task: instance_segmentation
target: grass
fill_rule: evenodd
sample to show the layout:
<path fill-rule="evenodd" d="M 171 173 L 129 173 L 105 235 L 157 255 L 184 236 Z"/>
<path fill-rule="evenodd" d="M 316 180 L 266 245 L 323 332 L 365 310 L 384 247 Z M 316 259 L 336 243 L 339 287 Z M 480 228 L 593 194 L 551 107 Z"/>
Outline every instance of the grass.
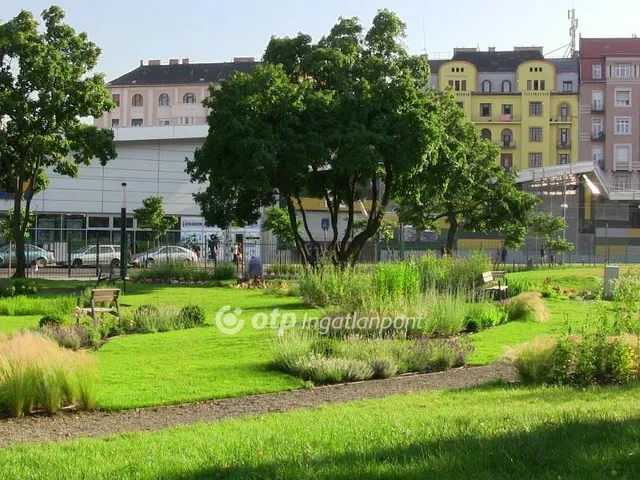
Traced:
<path fill-rule="evenodd" d="M 537 287 L 541 287 L 546 278 L 550 277 L 554 285 L 559 285 L 562 289 L 579 291 L 596 290 L 601 285 L 601 281 L 604 275 L 604 265 L 593 267 L 557 267 L 510 273 L 506 275 L 509 281 L 518 279 L 527 280 Z M 620 267 L 620 274 L 632 272 L 638 272 L 639 267 L 624 265 Z"/>
<path fill-rule="evenodd" d="M 64 479 L 89 478 L 150 479 L 242 479 L 246 478 L 315 479 L 511 479 L 515 478 L 566 479 L 640 478 L 639 446 L 640 424 L 636 401 L 640 392 L 640 385 L 623 388 L 591 389 L 585 391 L 557 388 L 507 388 L 496 386 L 463 391 L 443 391 L 321 407 L 316 409 L 168 429 L 156 432 L 131 434 L 103 439 L 88 439 L 58 444 L 12 446 L 0 451 L 3 477 Z"/>
<path fill-rule="evenodd" d="M 129 284 L 122 298 L 123 310 L 132 314 L 137 307 L 144 304 L 167 305 L 178 307 L 196 303 L 205 310 L 207 326 L 190 330 L 144 335 L 129 335 L 112 339 L 96 353 L 100 378 L 97 393 L 99 406 L 109 409 L 129 408 L 194 401 L 300 388 L 301 380 L 267 368 L 272 356 L 270 344 L 275 334 L 270 330 L 255 330 L 246 325 L 237 335 L 225 335 L 213 326 L 216 312 L 224 305 L 243 308 L 242 317 L 247 323 L 256 312 L 269 312 L 276 307 L 285 312 L 318 314 L 317 310 L 310 309 L 297 298 L 265 293 L 258 290 L 137 284 Z M 611 309 L 611 304 L 600 302 L 583 302 L 555 299 L 546 299 L 552 317 L 545 323 L 531 322 L 511 322 L 470 335 L 470 342 L 476 348 L 467 361 L 472 364 L 486 364 L 494 362 L 503 355 L 505 348 L 533 340 L 536 336 L 563 334 L 567 320 L 574 325 L 596 322 L 601 311 Z M 543 282 L 549 275 L 564 288 L 578 288 L 578 279 L 591 277 L 602 273 L 602 267 L 562 268 L 510 274 L 515 276 L 522 275 L 534 282 Z M 9 333 L 24 327 L 36 327 L 40 316 L 1 316 L 0 332 Z M 66 286 L 67 282 L 50 283 L 46 287 Z"/>

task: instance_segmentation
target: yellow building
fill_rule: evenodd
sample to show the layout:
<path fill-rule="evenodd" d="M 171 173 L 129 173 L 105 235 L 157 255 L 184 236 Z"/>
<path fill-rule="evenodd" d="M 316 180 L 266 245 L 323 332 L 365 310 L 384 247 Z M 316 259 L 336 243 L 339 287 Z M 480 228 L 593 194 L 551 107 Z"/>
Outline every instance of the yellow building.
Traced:
<path fill-rule="evenodd" d="M 500 163 L 506 168 L 519 170 L 579 162 L 578 59 L 544 59 L 541 47 L 518 47 L 511 51 L 480 51 L 475 48 L 455 48 L 452 60 L 430 60 L 432 85 L 440 89 L 450 88 L 454 90 L 460 105 L 469 119 L 476 124 L 484 137 L 496 143 L 501 148 Z"/>

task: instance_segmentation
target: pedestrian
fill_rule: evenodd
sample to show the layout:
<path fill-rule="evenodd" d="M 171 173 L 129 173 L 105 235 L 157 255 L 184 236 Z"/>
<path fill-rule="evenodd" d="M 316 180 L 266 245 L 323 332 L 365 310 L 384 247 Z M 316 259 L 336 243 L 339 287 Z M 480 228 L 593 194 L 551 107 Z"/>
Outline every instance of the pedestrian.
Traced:
<path fill-rule="evenodd" d="M 544 262 L 546 258 L 546 253 L 544 245 L 542 247 L 541 245 L 540 253 L 541 263 L 545 263 Z"/>
<path fill-rule="evenodd" d="M 506 246 L 503 246 L 501 253 L 501 258 L 502 264 L 506 266 L 506 264 L 508 252 L 506 248 Z"/>
<path fill-rule="evenodd" d="M 250 284 L 253 284 L 257 286 L 264 286 L 264 282 L 263 265 L 261 259 L 258 257 L 252 256 L 248 264 L 248 275 Z"/>

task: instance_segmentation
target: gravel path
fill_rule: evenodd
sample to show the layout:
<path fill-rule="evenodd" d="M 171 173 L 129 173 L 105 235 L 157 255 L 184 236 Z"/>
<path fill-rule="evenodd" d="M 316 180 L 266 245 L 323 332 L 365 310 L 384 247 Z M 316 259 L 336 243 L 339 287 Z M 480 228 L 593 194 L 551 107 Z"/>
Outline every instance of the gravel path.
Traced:
<path fill-rule="evenodd" d="M 320 405 L 386 397 L 392 395 L 438 389 L 461 389 L 501 379 L 511 381 L 516 379 L 515 371 L 509 366 L 496 364 L 487 366 L 466 368 L 437 373 L 396 377 L 391 379 L 345 384 L 310 389 L 217 400 L 193 404 L 146 408 L 113 412 L 81 412 L 63 413 L 50 416 L 33 416 L 20 419 L 0 419 L 0 447 L 6 447 L 12 444 L 26 442 L 48 442 L 63 441 L 83 437 L 96 437 L 140 431 L 152 431 L 174 426 L 216 421 L 228 418 L 309 408 Z"/>

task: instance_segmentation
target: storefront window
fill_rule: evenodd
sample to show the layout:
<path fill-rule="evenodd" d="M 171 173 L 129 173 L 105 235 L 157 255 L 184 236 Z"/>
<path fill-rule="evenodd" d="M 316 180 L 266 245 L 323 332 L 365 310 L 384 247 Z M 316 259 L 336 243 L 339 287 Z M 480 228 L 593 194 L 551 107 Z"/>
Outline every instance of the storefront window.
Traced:
<path fill-rule="evenodd" d="M 57 229 L 61 228 L 61 215 L 57 214 L 42 214 L 37 216 L 37 229 Z"/>
<path fill-rule="evenodd" d="M 35 243 L 38 244 L 57 242 L 62 241 L 61 234 L 60 230 L 46 230 L 38 229 L 37 234 L 37 238 L 35 238 Z M 29 237 L 33 240 L 34 237 Z"/>
<path fill-rule="evenodd" d="M 64 215 L 65 221 L 66 229 L 75 230 L 85 230 L 85 223 L 86 217 L 83 215 Z"/>
<path fill-rule="evenodd" d="M 119 217 L 114 217 L 113 220 L 113 224 L 114 228 L 121 228 L 121 218 Z M 127 217 L 126 220 L 126 228 L 128 229 L 132 229 L 133 227 L 133 218 L 131 217 Z"/>
<path fill-rule="evenodd" d="M 110 221 L 109 217 L 89 217 L 89 228 L 109 228 L 109 225 Z"/>

